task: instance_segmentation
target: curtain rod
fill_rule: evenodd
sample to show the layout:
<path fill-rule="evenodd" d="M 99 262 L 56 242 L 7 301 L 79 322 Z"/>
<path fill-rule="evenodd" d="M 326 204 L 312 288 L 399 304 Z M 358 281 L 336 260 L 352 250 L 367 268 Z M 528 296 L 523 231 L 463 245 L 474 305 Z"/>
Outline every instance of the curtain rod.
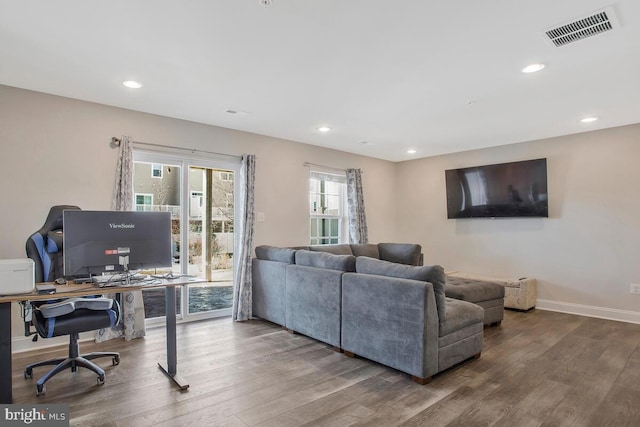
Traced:
<path fill-rule="evenodd" d="M 228 154 L 209 151 L 190 148 L 177 147 L 159 144 L 142 142 L 138 141 L 132 141 L 134 144 L 155 147 L 177 150 L 189 151 L 191 153 L 203 153 L 210 154 L 218 156 L 222 156 L 235 159 L 242 159 L 242 156 L 230 155 Z M 114 147 L 119 147 L 122 139 L 115 137 L 111 137 L 111 145 Z"/>
<path fill-rule="evenodd" d="M 304 161 L 303 166 L 308 167 L 313 166 L 320 167 L 326 169 L 343 172 L 346 172 L 346 169 L 342 169 L 328 166 L 317 164 L 309 162 L 305 162 Z"/>

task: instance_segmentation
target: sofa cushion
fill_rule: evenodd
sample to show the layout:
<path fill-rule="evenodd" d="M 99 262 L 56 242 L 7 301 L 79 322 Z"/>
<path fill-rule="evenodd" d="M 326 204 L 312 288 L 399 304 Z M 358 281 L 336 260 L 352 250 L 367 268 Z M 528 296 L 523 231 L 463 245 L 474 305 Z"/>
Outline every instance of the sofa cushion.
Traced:
<path fill-rule="evenodd" d="M 446 281 L 446 288 L 445 292 L 447 297 L 458 299 L 475 303 L 505 298 L 505 287 L 497 283 L 487 282 L 480 282 L 471 280 L 461 279 L 453 277 L 449 277 Z"/>
<path fill-rule="evenodd" d="M 313 251 L 322 252 L 328 253 L 336 255 L 353 255 L 350 244 L 332 244 L 330 245 L 317 245 L 309 246 L 309 250 Z"/>
<path fill-rule="evenodd" d="M 445 316 L 441 317 L 440 328 L 440 336 L 443 337 L 473 325 L 478 325 L 482 328 L 484 317 L 484 310 L 478 305 L 465 301 L 447 298 L 445 300 Z"/>
<path fill-rule="evenodd" d="M 255 248 L 256 257 L 259 259 L 266 260 L 282 262 L 292 264 L 295 262 L 295 250 L 287 248 L 283 248 L 265 245 L 262 245 Z"/>
<path fill-rule="evenodd" d="M 356 257 L 352 255 L 335 255 L 330 253 L 309 251 L 305 250 L 300 250 L 295 252 L 295 264 L 297 265 L 322 268 L 347 272 L 355 272 Z"/>
<path fill-rule="evenodd" d="M 363 256 L 378 259 L 380 259 L 378 245 L 374 244 L 351 244 L 350 246 L 354 256 L 358 257 L 359 256 Z"/>
<path fill-rule="evenodd" d="M 421 246 L 417 244 L 391 243 L 378 243 L 379 259 L 392 262 L 416 266 L 421 264 Z"/>
<path fill-rule="evenodd" d="M 426 282 L 430 282 L 433 286 L 438 314 L 439 319 L 442 321 L 445 317 L 445 276 L 443 267 L 438 265 L 430 266 L 414 266 L 406 265 L 365 257 L 358 257 L 356 260 L 356 272 L 358 273 L 378 275 L 416 280 Z"/>

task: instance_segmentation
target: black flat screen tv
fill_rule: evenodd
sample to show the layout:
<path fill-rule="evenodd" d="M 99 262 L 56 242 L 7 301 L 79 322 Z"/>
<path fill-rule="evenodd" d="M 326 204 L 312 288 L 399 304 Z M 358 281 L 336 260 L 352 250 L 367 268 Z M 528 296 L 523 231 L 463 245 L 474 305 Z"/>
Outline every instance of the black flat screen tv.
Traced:
<path fill-rule="evenodd" d="M 462 218 L 534 217 L 548 217 L 547 168 L 545 158 L 531 160 L 447 170 L 445 171 L 447 202 L 447 215 L 449 219 Z"/>
<path fill-rule="evenodd" d="M 96 211 L 66 210 L 63 213 L 63 252 L 65 276 L 91 275 L 140 269 L 149 269 L 172 266 L 171 235 L 171 218 L 169 212 Z"/>

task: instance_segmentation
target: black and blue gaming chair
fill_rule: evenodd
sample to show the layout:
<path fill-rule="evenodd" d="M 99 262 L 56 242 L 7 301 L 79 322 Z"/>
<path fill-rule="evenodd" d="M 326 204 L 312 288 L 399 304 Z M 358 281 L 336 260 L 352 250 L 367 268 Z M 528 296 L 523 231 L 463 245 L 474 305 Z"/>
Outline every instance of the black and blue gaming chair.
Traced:
<path fill-rule="evenodd" d="M 75 373 L 80 366 L 89 369 L 98 375 L 97 381 L 100 386 L 104 383 L 105 371 L 90 360 L 100 357 L 111 357 L 114 365 L 119 364 L 120 358 L 119 353 L 109 352 L 97 352 L 80 355 L 78 341 L 79 333 L 117 326 L 120 321 L 120 308 L 117 301 L 106 298 L 84 297 L 80 298 L 54 299 L 43 302 L 30 302 L 33 308 L 32 321 L 39 336 L 46 338 L 66 335 L 70 336 L 69 356 L 65 358 L 56 358 L 28 365 L 24 372 L 24 378 L 32 378 L 33 368 L 48 365 L 56 366 L 37 381 L 36 394 L 41 395 L 45 393 L 45 382 L 55 375 L 69 368 Z M 51 207 L 44 225 L 29 237 L 26 244 L 27 256 L 34 260 L 36 282 L 47 282 L 63 277 L 63 210 L 80 210 L 77 206 L 60 205 Z M 30 329 L 25 334 L 30 335 Z"/>
<path fill-rule="evenodd" d="M 62 254 L 63 240 L 63 210 L 80 210 L 79 206 L 65 205 L 52 206 L 46 220 L 43 226 L 29 237 L 26 243 L 26 252 L 28 257 L 34 260 L 35 266 L 35 283 L 50 282 L 63 277 L 63 258 Z"/>

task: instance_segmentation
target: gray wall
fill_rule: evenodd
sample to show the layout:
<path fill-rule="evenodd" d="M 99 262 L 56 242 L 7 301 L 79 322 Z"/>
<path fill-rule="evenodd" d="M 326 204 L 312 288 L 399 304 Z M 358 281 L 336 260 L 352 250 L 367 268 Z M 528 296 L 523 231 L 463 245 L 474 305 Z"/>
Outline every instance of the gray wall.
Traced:
<path fill-rule="evenodd" d="M 423 244 L 426 262 L 442 264 L 447 269 L 503 276 L 530 276 L 539 279 L 539 307 L 640 322 L 640 295 L 629 294 L 629 283 L 640 283 L 640 168 L 635 164 L 640 156 L 640 125 L 635 125 L 399 163 L 393 163 L 280 139 L 183 121 L 7 87 L 0 85 L 0 189 L 6 206 L 1 212 L 3 244 L 0 248 L 0 259 L 24 257 L 25 238 L 41 226 L 51 204 L 76 204 L 85 209 L 109 209 L 117 151 L 109 146 L 111 136 L 130 135 L 134 140 L 238 155 L 245 153 L 257 154 L 256 210 L 265 213 L 266 221 L 256 223 L 254 244 L 305 245 L 308 231 L 308 169 L 302 166 L 305 161 L 341 168 L 358 167 L 364 170 L 364 185 L 370 241 L 403 241 Z M 548 158 L 550 219 L 446 220 L 444 169 L 535 158 Z M 14 320 L 14 337 L 21 334 L 19 321 Z"/>
<path fill-rule="evenodd" d="M 630 283 L 640 283 L 640 168 L 637 163 L 640 158 L 640 124 L 616 128 L 398 163 L 397 175 L 398 205 L 397 223 L 399 240 L 414 241 L 423 245 L 426 262 L 442 264 L 447 269 L 488 275 L 514 277 L 535 277 L 538 281 L 538 307 L 640 322 L 640 295 L 630 294 Z M 446 219 L 445 169 L 538 158 L 547 157 L 550 217 L 546 219 Z"/>
<path fill-rule="evenodd" d="M 338 168 L 356 167 L 364 170 L 365 201 L 369 212 L 368 217 L 371 241 L 392 241 L 395 236 L 395 163 L 259 135 L 147 114 L 14 88 L 0 85 L 0 192 L 4 203 L 0 215 L 3 243 L 0 247 L 0 259 L 24 258 L 26 238 L 43 224 L 50 206 L 58 204 L 75 204 L 84 209 L 109 209 L 116 165 L 117 150 L 110 147 L 111 136 L 129 135 L 136 141 L 204 150 L 233 155 L 251 153 L 257 156 L 255 210 L 265 213 L 265 221 L 255 223 L 254 244 L 293 245 L 308 244 L 308 225 L 309 169 L 302 164 L 306 161 Z M 21 325 L 14 321 L 14 337 L 21 334 Z"/>

